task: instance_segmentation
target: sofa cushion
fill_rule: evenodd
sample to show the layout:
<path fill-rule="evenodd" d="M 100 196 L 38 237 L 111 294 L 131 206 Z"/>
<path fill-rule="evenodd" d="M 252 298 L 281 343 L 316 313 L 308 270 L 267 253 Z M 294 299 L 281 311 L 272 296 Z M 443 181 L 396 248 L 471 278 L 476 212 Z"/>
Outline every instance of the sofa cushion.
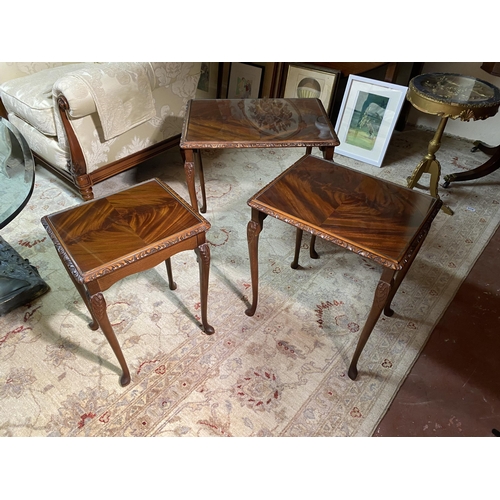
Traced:
<path fill-rule="evenodd" d="M 34 74 L 10 80 L 0 86 L 0 96 L 5 107 L 9 113 L 13 113 L 24 120 L 29 123 L 44 135 L 55 136 L 57 135 L 54 113 L 54 108 L 52 94 L 52 89 L 54 84 L 57 80 L 68 72 L 88 66 L 89 63 L 76 63 L 78 64 L 67 65 L 46 69 Z"/>
<path fill-rule="evenodd" d="M 66 171 L 68 170 L 69 156 L 70 158 L 69 150 L 64 148 L 53 138 L 41 133 L 36 129 L 32 127 L 23 120 L 13 114 L 9 114 L 9 121 L 17 128 L 28 144 L 32 151 L 53 166 Z"/>
<path fill-rule="evenodd" d="M 152 94 L 152 87 L 145 63 L 111 62 L 106 64 L 94 65 L 67 74 L 84 83 L 93 98 L 102 127 L 105 140 L 110 140 L 151 119 L 156 115 Z"/>

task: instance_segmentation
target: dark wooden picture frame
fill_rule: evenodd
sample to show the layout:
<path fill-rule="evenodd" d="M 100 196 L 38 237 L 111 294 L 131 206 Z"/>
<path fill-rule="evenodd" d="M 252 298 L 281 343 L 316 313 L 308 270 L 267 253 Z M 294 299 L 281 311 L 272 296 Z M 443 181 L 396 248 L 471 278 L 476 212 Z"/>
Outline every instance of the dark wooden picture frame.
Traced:
<path fill-rule="evenodd" d="M 234 99 L 257 98 L 261 96 L 262 85 L 264 73 L 264 67 L 253 63 L 231 63 L 229 73 L 229 80 L 227 94 L 227 99 Z"/>
<path fill-rule="evenodd" d="M 219 96 L 220 88 L 220 63 L 216 62 L 201 62 L 201 75 L 198 84 L 196 94 L 196 98 L 209 99 L 217 98 Z"/>
<path fill-rule="evenodd" d="M 284 70 L 284 76 L 281 93 L 281 96 L 287 98 L 308 97 L 319 98 L 323 104 L 327 114 L 330 114 L 341 72 L 338 70 L 313 65 L 300 63 L 286 63 Z"/>

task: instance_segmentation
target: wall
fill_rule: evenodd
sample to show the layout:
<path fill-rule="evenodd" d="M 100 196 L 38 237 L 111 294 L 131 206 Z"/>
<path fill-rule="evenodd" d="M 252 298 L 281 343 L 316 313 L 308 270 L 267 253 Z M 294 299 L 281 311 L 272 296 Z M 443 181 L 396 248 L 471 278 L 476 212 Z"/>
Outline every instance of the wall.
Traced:
<path fill-rule="evenodd" d="M 448 134 L 473 140 L 480 140 L 494 146 L 500 145 L 500 112 L 494 116 L 484 120 L 464 122 L 460 120 L 448 120 L 444 134 Z M 500 77 L 496 77 L 489 74 L 480 68 L 482 62 L 469 62 L 471 63 L 457 62 L 452 63 L 446 62 L 435 62 L 431 63 L 425 63 L 421 73 L 442 72 L 458 73 L 464 75 L 476 77 L 493 84 L 500 88 Z M 440 120 L 439 117 L 429 115 L 412 108 L 409 114 L 408 123 L 420 127 L 428 128 L 435 130 Z"/>

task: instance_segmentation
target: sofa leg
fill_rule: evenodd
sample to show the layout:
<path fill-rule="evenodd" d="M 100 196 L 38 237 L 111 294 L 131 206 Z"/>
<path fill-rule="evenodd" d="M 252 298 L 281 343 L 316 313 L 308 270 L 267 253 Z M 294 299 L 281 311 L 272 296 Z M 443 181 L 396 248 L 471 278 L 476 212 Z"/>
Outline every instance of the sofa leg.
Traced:
<path fill-rule="evenodd" d="M 80 195 L 84 201 L 88 201 L 94 199 L 94 196 L 92 188 L 91 187 L 84 191 L 80 191 Z"/>
<path fill-rule="evenodd" d="M 80 194 L 80 195 L 84 201 L 88 201 L 94 198 L 93 190 L 93 186 L 88 175 L 84 175 L 76 178 L 75 183 L 76 187 Z"/>

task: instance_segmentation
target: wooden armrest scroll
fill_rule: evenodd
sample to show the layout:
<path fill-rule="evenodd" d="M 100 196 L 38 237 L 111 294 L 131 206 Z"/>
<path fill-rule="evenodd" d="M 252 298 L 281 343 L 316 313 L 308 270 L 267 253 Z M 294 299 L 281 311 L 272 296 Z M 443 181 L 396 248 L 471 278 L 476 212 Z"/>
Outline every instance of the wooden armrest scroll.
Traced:
<path fill-rule="evenodd" d="M 70 171 L 75 179 L 79 176 L 84 175 L 87 173 L 86 165 L 83 153 L 80 144 L 68 119 L 67 112 L 70 108 L 68 101 L 62 94 L 57 99 L 58 106 L 61 118 L 68 142 L 70 151 L 70 159 L 68 167 L 69 167 Z"/>

